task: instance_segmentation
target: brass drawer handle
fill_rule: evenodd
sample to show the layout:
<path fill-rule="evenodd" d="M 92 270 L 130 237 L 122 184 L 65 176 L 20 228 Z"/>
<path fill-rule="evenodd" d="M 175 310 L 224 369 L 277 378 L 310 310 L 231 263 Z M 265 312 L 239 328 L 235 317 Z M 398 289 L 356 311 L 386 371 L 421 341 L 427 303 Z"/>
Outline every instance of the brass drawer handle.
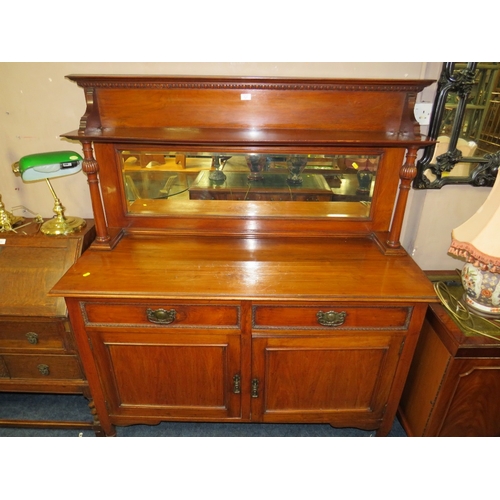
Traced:
<path fill-rule="evenodd" d="M 42 376 L 47 376 L 50 374 L 49 367 L 48 365 L 43 364 L 39 364 L 37 367 Z"/>
<path fill-rule="evenodd" d="M 175 309 L 166 310 L 161 308 L 155 310 L 148 308 L 146 312 L 147 314 L 147 319 L 151 322 L 157 324 L 171 324 L 176 318 L 176 313 Z"/>
<path fill-rule="evenodd" d="M 344 311 L 340 312 L 330 311 L 325 313 L 320 310 L 316 315 L 319 324 L 323 326 L 339 326 L 343 324 L 347 315 Z"/>
<path fill-rule="evenodd" d="M 38 334 L 37 334 L 34 332 L 27 332 L 26 335 L 26 337 L 29 343 L 34 345 L 38 343 Z"/>

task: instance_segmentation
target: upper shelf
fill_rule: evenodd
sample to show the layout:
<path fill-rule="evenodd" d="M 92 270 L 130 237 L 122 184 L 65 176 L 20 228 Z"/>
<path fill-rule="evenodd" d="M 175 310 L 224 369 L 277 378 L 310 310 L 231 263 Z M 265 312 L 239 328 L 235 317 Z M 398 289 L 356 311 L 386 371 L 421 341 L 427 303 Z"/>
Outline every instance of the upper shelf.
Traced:
<path fill-rule="evenodd" d="M 420 133 L 420 128 L 414 117 L 413 110 L 417 94 L 433 82 L 429 80 L 342 80 L 241 77 L 221 77 L 110 75 L 69 75 L 68 78 L 84 89 L 87 105 L 78 130 L 63 135 L 68 138 L 81 140 L 87 138 L 92 141 L 142 143 L 146 140 L 152 143 L 187 145 L 212 144 L 234 146 L 286 146 L 290 145 L 325 146 L 358 146 L 403 147 L 407 145 L 425 146 L 428 142 Z"/>
<path fill-rule="evenodd" d="M 413 145 L 424 147 L 429 144 L 435 143 L 418 134 L 413 136 L 375 131 L 371 132 L 360 131 L 354 132 L 308 129 L 241 129 L 219 128 L 153 127 L 117 127 L 113 128 L 99 128 L 73 131 L 63 134 L 66 138 L 76 140 L 88 139 L 97 142 L 108 142 L 134 144 L 160 144 L 166 146 L 205 146 L 209 144 L 221 148 L 240 146 L 266 147 L 297 146 L 319 147 L 324 146 L 351 147 L 402 147 Z"/>

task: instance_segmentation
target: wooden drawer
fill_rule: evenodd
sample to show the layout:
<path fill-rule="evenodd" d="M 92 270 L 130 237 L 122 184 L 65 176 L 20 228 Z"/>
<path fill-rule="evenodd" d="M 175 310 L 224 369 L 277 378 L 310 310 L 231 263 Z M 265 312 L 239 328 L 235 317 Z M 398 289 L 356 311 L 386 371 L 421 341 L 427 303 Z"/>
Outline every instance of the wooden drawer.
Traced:
<path fill-rule="evenodd" d="M 45 321 L 32 321 L 0 320 L 0 351 L 17 350 L 57 350 L 65 351 L 65 322 L 61 320 Z"/>
<path fill-rule="evenodd" d="M 66 355 L 32 355 L 2 354 L 0 357 L 0 381 L 2 378 L 19 379 L 82 379 L 83 375 L 78 360 L 76 356 Z"/>
<path fill-rule="evenodd" d="M 240 307 L 235 305 L 227 305 L 219 303 L 203 304 L 174 302 L 130 303 L 111 303 L 81 302 L 81 308 L 86 326 L 140 326 L 180 328 L 200 327 L 207 328 L 235 328 L 240 329 Z"/>
<path fill-rule="evenodd" d="M 274 305 L 258 305 L 253 307 L 253 329 L 285 329 L 290 330 L 299 329 L 330 330 L 334 329 L 355 330 L 406 330 L 410 321 L 412 309 L 411 307 L 376 306 L 356 306 L 340 304 L 317 304 L 313 305 L 288 305 L 284 306 Z"/>

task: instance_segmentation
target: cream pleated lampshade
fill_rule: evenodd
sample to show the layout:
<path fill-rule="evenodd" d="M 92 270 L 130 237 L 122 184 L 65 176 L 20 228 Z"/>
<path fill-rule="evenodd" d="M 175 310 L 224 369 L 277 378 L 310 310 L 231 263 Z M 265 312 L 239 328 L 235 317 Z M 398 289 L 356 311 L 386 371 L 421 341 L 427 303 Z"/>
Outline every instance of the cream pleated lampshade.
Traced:
<path fill-rule="evenodd" d="M 477 211 L 472 217 L 452 231 L 452 241 L 449 252 L 453 254 L 464 258 L 478 267 L 496 273 L 500 273 L 500 175 L 498 175 L 494 185 L 483 205 Z"/>

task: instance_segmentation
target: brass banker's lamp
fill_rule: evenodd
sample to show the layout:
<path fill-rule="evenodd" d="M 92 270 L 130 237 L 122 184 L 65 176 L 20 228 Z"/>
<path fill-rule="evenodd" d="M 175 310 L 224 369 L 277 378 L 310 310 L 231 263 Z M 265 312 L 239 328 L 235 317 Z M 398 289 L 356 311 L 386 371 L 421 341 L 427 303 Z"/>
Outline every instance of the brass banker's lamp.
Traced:
<path fill-rule="evenodd" d="M 82 158 L 78 153 L 70 151 L 59 151 L 29 155 L 23 157 L 12 166 L 14 173 L 21 176 L 23 182 L 28 182 L 41 180 L 45 180 L 54 199 L 55 204 L 53 210 L 56 215 L 54 218 L 47 221 L 42 225 L 41 230 L 45 235 L 68 235 L 79 231 L 87 224 L 82 218 L 69 216 L 65 216 L 64 209 L 53 188 L 49 179 L 59 177 L 70 175 L 79 172 L 82 168 Z"/>

